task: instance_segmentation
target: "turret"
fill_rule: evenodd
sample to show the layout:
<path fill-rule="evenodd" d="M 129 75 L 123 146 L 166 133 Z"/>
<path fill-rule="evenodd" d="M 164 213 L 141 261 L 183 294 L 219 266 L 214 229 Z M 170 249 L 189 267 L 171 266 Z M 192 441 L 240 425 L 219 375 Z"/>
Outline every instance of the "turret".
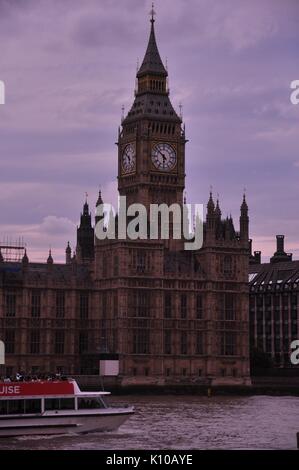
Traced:
<path fill-rule="evenodd" d="M 96 209 L 99 206 L 104 204 L 103 201 L 101 191 L 100 189 L 99 192 L 98 198 L 96 204 Z M 104 216 L 98 216 L 96 215 L 95 220 L 96 225 Z"/>
<path fill-rule="evenodd" d="M 210 190 L 210 195 L 209 200 L 207 206 L 207 214 L 206 219 L 207 223 L 207 227 L 209 230 L 213 230 L 215 227 L 215 205 L 213 199 L 212 193 Z"/>
<path fill-rule="evenodd" d="M 53 261 L 54 263 L 53 258 L 51 253 L 51 249 L 50 248 L 49 253 L 47 260 L 47 264 L 49 265 L 53 265 Z"/>
<path fill-rule="evenodd" d="M 76 248 L 77 261 L 83 263 L 92 261 L 94 258 L 94 229 L 92 226 L 91 215 L 89 211 L 88 203 L 86 198 L 80 218 L 80 224 L 77 228 L 77 250 Z"/>
<path fill-rule="evenodd" d="M 240 217 L 240 239 L 245 241 L 248 242 L 249 236 L 249 223 L 248 210 L 248 206 L 246 200 L 245 193 L 243 196 L 243 200 L 240 209 L 241 214 Z"/>
<path fill-rule="evenodd" d="M 221 219 L 221 212 L 219 204 L 219 199 L 217 198 L 216 206 L 215 211 L 215 216 L 218 221 L 222 220 Z"/>
<path fill-rule="evenodd" d="M 69 241 L 68 243 L 65 251 L 66 255 L 66 264 L 70 264 L 71 262 L 71 249 Z"/>
<path fill-rule="evenodd" d="M 22 258 L 22 266 L 23 268 L 27 268 L 29 264 L 29 260 L 28 258 L 26 249 L 25 248 L 24 254 Z"/>

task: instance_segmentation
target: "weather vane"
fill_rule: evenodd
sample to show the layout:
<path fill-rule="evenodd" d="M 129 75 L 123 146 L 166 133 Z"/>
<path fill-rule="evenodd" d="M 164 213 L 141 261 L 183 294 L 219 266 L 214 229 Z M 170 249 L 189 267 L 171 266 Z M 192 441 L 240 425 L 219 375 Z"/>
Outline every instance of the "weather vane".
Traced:
<path fill-rule="evenodd" d="M 151 17 L 151 21 L 153 24 L 155 20 L 154 16 L 155 18 L 156 13 L 154 9 L 154 1 L 152 4 L 152 8 L 150 12 Z"/>

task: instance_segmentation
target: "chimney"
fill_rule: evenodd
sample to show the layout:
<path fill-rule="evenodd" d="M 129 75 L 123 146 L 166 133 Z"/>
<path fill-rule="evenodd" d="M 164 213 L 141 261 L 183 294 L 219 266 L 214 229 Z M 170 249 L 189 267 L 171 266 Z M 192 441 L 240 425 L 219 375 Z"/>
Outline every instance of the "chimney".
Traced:
<path fill-rule="evenodd" d="M 256 264 L 261 264 L 261 251 L 254 251 L 254 259 Z"/>
<path fill-rule="evenodd" d="M 276 235 L 276 242 L 277 246 L 276 247 L 276 251 L 272 257 L 271 256 L 270 262 L 273 263 L 281 262 L 292 261 L 292 254 L 290 253 L 286 253 L 284 250 L 284 235 Z"/>
<path fill-rule="evenodd" d="M 276 235 L 277 251 L 277 252 L 284 253 L 284 235 Z"/>

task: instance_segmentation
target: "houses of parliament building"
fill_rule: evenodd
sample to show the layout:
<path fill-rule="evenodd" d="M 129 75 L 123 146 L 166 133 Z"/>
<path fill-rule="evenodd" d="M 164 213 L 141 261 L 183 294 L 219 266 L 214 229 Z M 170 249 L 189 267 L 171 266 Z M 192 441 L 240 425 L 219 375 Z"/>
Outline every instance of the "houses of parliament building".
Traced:
<path fill-rule="evenodd" d="M 117 355 L 119 362 L 119 384 L 147 384 L 200 383 L 206 379 L 212 384 L 249 384 L 249 293 L 248 289 L 249 237 L 248 207 L 244 196 L 241 202 L 239 228 L 235 228 L 232 218 L 222 218 L 219 200 L 215 201 L 211 192 L 207 205 L 207 211 L 203 227 L 203 247 L 189 252 L 183 249 L 182 239 L 130 239 L 100 240 L 95 237 L 94 226 L 99 217 L 93 222 L 87 200 L 84 205 L 77 233 L 77 243 L 75 255 L 67 245 L 65 264 L 55 264 L 50 252 L 46 263 L 30 262 L 26 251 L 19 262 L 10 262 L 0 255 L 0 338 L 5 342 L 6 354 L 5 374 L 25 371 L 34 373 L 61 372 L 67 374 L 99 375 L 99 358 L 104 353 Z M 137 202 L 149 208 L 150 204 L 184 205 L 186 136 L 182 120 L 171 105 L 167 81 L 168 73 L 160 58 L 155 36 L 155 21 L 152 15 L 149 40 L 144 59 L 137 73 L 135 96 L 131 109 L 122 121 L 118 137 L 118 191 L 121 196 L 126 196 L 128 205 Z M 102 204 L 106 196 L 100 192 L 97 205 Z"/>

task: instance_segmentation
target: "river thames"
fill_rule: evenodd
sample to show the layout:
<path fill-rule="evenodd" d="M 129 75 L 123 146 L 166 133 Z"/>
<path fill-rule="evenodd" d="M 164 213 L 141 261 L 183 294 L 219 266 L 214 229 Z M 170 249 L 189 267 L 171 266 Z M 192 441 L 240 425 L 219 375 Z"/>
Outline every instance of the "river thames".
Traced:
<path fill-rule="evenodd" d="M 235 396 L 227 397 L 216 396 L 212 397 L 180 396 L 132 396 L 110 397 L 110 404 L 131 404 L 136 406 L 136 413 L 115 432 L 84 435 L 41 436 L 12 438 L 1 438 L 0 443 L 0 449 L 79 450 L 93 450 L 170 449 L 296 449 L 296 434 L 299 430 L 299 397 L 285 396 L 281 397 L 261 396 L 239 397 Z"/>

